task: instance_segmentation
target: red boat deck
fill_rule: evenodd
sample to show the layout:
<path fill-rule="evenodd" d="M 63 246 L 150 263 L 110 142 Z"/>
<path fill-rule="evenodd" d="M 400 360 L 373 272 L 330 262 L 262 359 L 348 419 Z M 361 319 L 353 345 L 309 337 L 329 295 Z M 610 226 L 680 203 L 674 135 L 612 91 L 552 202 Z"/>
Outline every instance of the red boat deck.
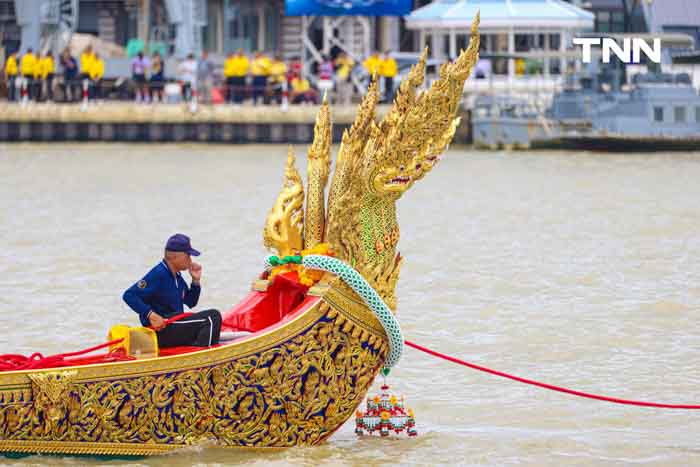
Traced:
<path fill-rule="evenodd" d="M 228 311 L 222 314 L 222 332 L 250 332 L 234 340 L 222 342 L 214 347 L 223 346 L 254 338 L 262 334 L 278 328 L 306 311 L 321 298 L 307 295 L 308 287 L 300 283 L 296 272 L 292 272 L 275 276 L 266 291 L 252 291 L 239 303 Z M 108 346 L 104 344 L 83 351 L 47 356 L 36 353 L 29 357 L 13 354 L 0 355 L 0 372 L 7 371 L 26 370 L 63 367 L 133 360 L 136 358 L 118 352 L 84 355 Z M 159 358 L 204 350 L 209 347 L 181 346 L 159 349 Z"/>

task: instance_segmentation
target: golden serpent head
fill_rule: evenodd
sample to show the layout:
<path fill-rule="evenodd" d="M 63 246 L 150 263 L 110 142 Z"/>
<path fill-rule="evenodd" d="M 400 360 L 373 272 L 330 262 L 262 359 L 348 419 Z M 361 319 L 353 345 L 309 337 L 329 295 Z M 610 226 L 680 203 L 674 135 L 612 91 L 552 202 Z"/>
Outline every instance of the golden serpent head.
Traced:
<path fill-rule="evenodd" d="M 400 87 L 392 109 L 378 125 L 374 125 L 363 153 L 364 176 L 367 189 L 378 196 L 392 196 L 397 198 L 433 169 L 453 137 L 459 122 L 457 114 L 463 93 L 464 84 L 478 58 L 479 43 L 478 26 L 479 18 L 478 13 L 473 22 L 469 47 L 461 52 L 456 60 L 441 67 L 439 77 L 428 90 L 415 94 L 423 81 L 425 70 L 425 52 L 417 65 L 412 69 L 408 79 Z"/>

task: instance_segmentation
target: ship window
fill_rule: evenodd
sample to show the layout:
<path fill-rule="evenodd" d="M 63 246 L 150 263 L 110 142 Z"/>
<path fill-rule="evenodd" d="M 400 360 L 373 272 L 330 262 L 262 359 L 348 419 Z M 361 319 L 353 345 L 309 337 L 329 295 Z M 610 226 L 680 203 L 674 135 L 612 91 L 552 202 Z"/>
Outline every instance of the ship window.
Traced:
<path fill-rule="evenodd" d="M 675 107 L 674 110 L 674 121 L 677 123 L 685 123 L 686 121 L 686 108 L 684 107 Z"/>
<path fill-rule="evenodd" d="M 664 118 L 664 116 L 663 107 L 654 107 L 654 121 L 661 122 L 663 122 Z"/>

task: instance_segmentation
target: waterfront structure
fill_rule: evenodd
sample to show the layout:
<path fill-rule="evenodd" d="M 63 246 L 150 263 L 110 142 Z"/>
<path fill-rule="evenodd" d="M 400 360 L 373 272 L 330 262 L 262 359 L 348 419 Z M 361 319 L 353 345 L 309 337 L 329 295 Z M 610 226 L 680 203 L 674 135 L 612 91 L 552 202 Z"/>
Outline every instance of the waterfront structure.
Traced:
<path fill-rule="evenodd" d="M 620 85 L 620 69 L 612 64 L 600 68 L 593 66 L 589 72 L 568 77 L 563 91 L 555 94 L 551 106 L 544 112 L 526 101 L 505 97 L 483 97 L 476 100 L 472 117 L 474 144 L 478 147 L 493 149 L 498 148 L 562 147 L 620 151 L 693 150 L 700 148 L 700 97 L 687 73 L 669 73 L 651 72 L 634 74 L 625 90 Z M 670 35 L 669 42 L 681 43 L 677 35 Z M 687 38 L 686 43 L 693 43 Z"/>
<path fill-rule="evenodd" d="M 481 57 L 488 61 L 484 74 L 512 83 L 516 75 L 524 75 L 524 69 L 519 69 L 526 59 L 537 61 L 540 56 L 545 57 L 537 67 L 545 77 L 561 75 L 566 67 L 565 58 L 551 59 L 548 53 L 552 51 L 563 52 L 572 47 L 571 38 L 579 33 L 594 29 L 594 14 L 562 0 L 440 0 L 413 11 L 405 20 L 408 28 L 419 32 L 419 44 L 429 46 L 434 57 L 438 58 L 453 57 L 467 45 L 467 30 L 470 18 L 479 10 L 481 15 Z"/>
<path fill-rule="evenodd" d="M 285 16 L 285 0 L 11 0 L 0 0 L 0 45 L 10 51 L 14 50 L 39 49 L 50 27 L 63 21 L 65 30 L 94 35 L 105 41 L 127 47 L 130 41 L 165 48 L 168 55 L 174 54 L 179 57 L 207 50 L 210 54 L 223 56 L 242 47 L 246 52 L 264 51 L 289 58 L 302 56 L 307 45 L 312 44 L 321 52 L 327 53 L 342 40 L 349 53 L 359 56 L 364 55 L 368 49 L 398 49 L 400 24 L 397 17 L 342 16 L 333 21 L 330 17 L 314 16 Z M 68 12 L 71 21 L 65 21 Z"/>

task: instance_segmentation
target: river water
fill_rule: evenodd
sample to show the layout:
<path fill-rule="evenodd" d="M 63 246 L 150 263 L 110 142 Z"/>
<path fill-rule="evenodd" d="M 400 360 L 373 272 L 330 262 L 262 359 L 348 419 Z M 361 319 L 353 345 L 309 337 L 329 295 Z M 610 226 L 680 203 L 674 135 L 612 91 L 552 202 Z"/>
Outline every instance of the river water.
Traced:
<path fill-rule="evenodd" d="M 399 317 L 406 339 L 487 367 L 552 384 L 614 397 L 671 403 L 700 404 L 699 377 L 700 243 L 700 154 L 617 155 L 561 152 L 491 153 L 452 148 L 437 169 L 408 192 L 399 202 L 400 250 L 406 258 L 399 284 Z M 287 148 L 279 146 L 25 144 L 0 146 L 0 353 L 65 352 L 104 342 L 108 326 L 121 322 L 136 324 L 136 315 L 121 302 L 122 291 L 160 260 L 165 239 L 174 232 L 186 232 L 201 251 L 204 274 L 201 307 L 227 309 L 245 294 L 261 267 L 263 223 L 281 184 Z M 544 390 L 464 368 L 409 349 L 388 381 L 416 412 L 418 439 L 356 439 L 352 419 L 322 447 L 250 452 L 203 449 L 135 462 L 130 465 L 446 465 L 698 465 L 700 461 L 700 412 L 615 405 Z M 9 464 L 100 464 L 83 459 L 32 456 Z"/>

